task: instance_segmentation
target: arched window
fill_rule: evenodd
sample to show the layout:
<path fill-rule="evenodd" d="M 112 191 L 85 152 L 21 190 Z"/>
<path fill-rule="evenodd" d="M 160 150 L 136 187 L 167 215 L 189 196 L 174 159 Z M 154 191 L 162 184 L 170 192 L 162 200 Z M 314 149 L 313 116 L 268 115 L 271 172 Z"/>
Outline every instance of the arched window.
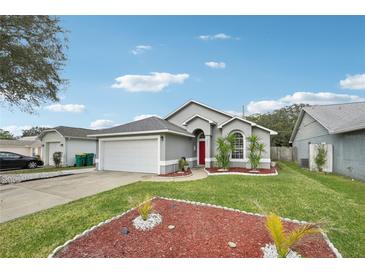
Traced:
<path fill-rule="evenodd" d="M 233 133 L 235 137 L 234 148 L 233 152 L 232 150 L 232 154 L 231 158 L 234 159 L 243 159 L 244 157 L 244 139 L 242 134 L 238 132 L 234 132 L 236 133 Z"/>

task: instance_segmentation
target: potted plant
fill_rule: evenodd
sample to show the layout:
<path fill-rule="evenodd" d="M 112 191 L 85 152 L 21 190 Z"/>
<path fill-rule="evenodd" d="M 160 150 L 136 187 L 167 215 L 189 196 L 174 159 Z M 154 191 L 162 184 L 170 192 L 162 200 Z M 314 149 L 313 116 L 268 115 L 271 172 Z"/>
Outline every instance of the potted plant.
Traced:
<path fill-rule="evenodd" d="M 178 161 L 179 173 L 183 173 L 183 172 L 187 171 L 187 170 L 189 166 L 188 162 L 187 162 L 185 157 L 180 157 L 182 158 Z"/>

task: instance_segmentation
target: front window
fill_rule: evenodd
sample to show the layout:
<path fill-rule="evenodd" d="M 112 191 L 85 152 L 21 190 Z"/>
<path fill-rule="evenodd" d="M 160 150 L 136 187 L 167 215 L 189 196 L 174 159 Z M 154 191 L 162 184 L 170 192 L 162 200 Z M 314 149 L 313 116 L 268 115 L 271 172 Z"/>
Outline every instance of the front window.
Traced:
<path fill-rule="evenodd" d="M 232 153 L 232 159 L 243 159 L 244 151 L 244 142 L 243 135 L 240 133 L 236 132 L 235 134 L 234 132 L 235 140 L 234 145 L 234 149 Z"/>

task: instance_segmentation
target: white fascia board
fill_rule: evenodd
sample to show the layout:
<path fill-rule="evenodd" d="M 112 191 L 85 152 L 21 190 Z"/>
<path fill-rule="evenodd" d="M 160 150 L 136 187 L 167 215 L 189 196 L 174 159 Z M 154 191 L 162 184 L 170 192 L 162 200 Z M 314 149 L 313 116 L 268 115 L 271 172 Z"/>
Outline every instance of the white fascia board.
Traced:
<path fill-rule="evenodd" d="M 257 127 L 264 130 L 269 132 L 271 136 L 272 135 L 276 135 L 278 134 L 277 132 L 264 127 L 259 125 L 255 123 L 240 117 L 236 116 L 224 122 L 218 126 L 218 128 L 222 128 L 223 127 L 227 124 L 228 124 L 234 120 L 236 120 L 236 119 L 249 124 L 254 127 Z"/>
<path fill-rule="evenodd" d="M 262 129 L 269 132 L 271 136 L 272 135 L 277 135 L 278 133 L 276 131 L 268 129 L 268 128 L 255 124 L 254 126 Z"/>
<path fill-rule="evenodd" d="M 211 124 L 215 124 L 217 123 L 209 119 L 198 114 L 196 114 L 192 116 L 182 123 L 183 125 L 187 125 L 187 123 L 196 118 L 199 118 L 206 121 Z"/>
<path fill-rule="evenodd" d="M 178 112 L 186 106 L 191 103 L 195 103 L 196 104 L 204 107 L 209 109 L 220 113 L 230 117 L 233 117 L 233 115 L 228 113 L 214 108 L 206 105 L 197 101 L 193 100 L 190 100 L 188 101 L 174 111 L 167 115 L 164 119 L 167 119 L 174 115 L 174 114 Z"/>
<path fill-rule="evenodd" d="M 222 128 L 223 127 L 227 124 L 228 124 L 234 120 L 238 119 L 239 120 L 247 123 L 251 125 L 251 126 L 255 126 L 256 124 L 252 122 L 237 116 L 235 116 L 219 125 L 218 128 Z"/>
<path fill-rule="evenodd" d="M 116 133 L 96 134 L 88 135 L 88 137 L 100 137 L 117 136 L 136 135 L 150 134 L 159 133 L 168 133 L 185 136 L 190 137 L 194 137 L 194 135 L 186 133 L 183 133 L 166 129 L 162 130 L 158 130 L 144 131 L 128 132 Z"/>
<path fill-rule="evenodd" d="M 39 138 L 41 138 L 45 135 L 43 133 L 51 132 L 55 132 L 59 134 L 59 135 L 64 138 L 66 137 L 62 135 L 58 130 L 54 129 L 45 129 L 47 130 L 43 130 L 39 136 L 42 136 Z"/>

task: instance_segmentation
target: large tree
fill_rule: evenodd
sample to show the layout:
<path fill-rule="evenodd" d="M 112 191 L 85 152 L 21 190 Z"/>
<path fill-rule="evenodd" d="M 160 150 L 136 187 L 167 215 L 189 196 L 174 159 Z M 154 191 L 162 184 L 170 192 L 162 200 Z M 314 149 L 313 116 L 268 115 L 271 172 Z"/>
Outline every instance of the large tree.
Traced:
<path fill-rule="evenodd" d="M 1 129 L 0 130 L 0 139 L 15 139 L 15 138 L 12 133 L 11 133 L 8 131 Z"/>
<path fill-rule="evenodd" d="M 272 138 L 271 143 L 272 146 L 289 146 L 289 140 L 293 129 L 301 109 L 308 105 L 302 104 L 293 104 L 293 105 L 281 108 L 270 113 L 260 114 L 255 114 L 247 117 L 248 120 L 255 122 L 265 127 L 269 128 L 278 132 L 278 135 L 274 135 Z"/>
<path fill-rule="evenodd" d="M 0 95 L 2 103 L 7 104 L 10 108 L 17 107 L 23 111 L 33 113 L 37 107 L 48 101 L 59 101 L 58 93 L 67 81 L 61 77 L 61 72 L 65 65 L 66 60 L 65 51 L 67 47 L 66 31 L 59 24 L 59 18 L 52 16 L 0 16 Z"/>
<path fill-rule="evenodd" d="M 22 137 L 33 136 L 37 136 L 44 130 L 49 129 L 46 127 L 40 127 L 36 126 L 29 129 L 26 129 L 22 131 Z"/>

